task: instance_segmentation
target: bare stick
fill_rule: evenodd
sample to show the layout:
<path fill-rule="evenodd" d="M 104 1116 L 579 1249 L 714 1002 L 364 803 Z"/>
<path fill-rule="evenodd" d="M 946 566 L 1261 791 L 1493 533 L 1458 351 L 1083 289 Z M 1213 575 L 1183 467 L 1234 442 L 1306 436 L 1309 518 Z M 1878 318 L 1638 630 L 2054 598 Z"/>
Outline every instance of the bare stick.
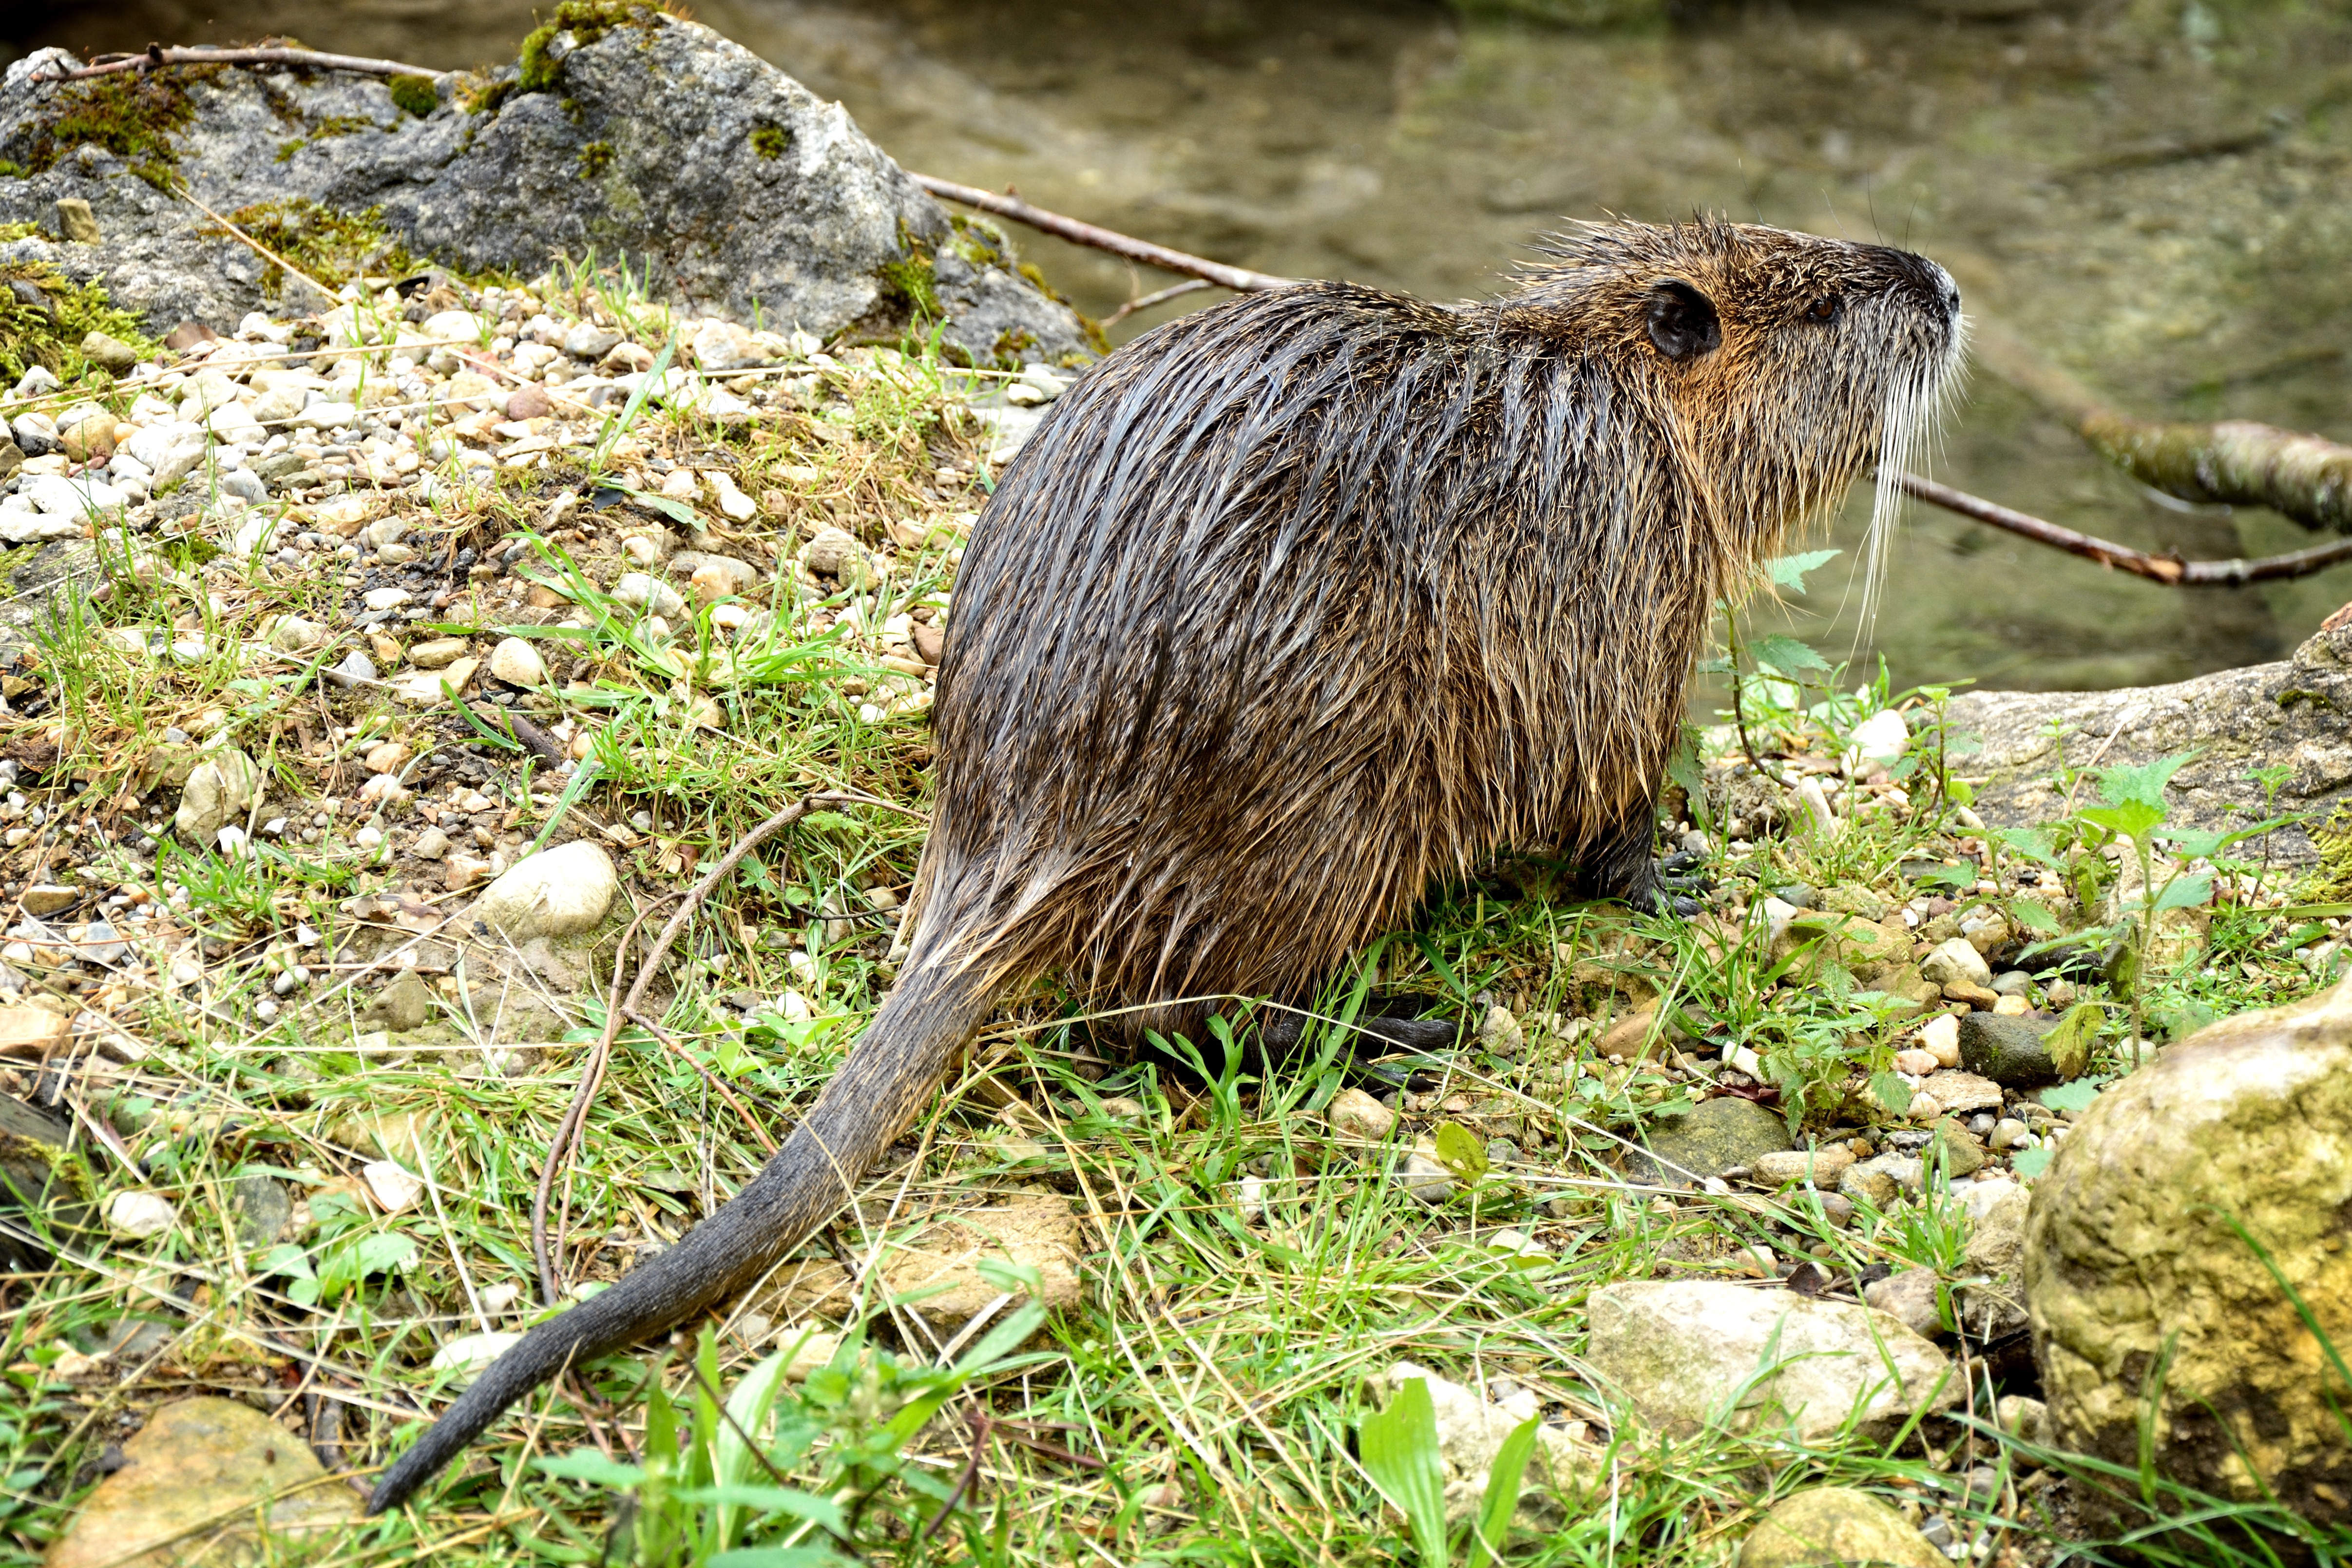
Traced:
<path fill-rule="evenodd" d="M 1150 309 L 1186 294 L 1205 289 L 1213 286 L 1206 279 L 1195 278 L 1126 301 L 1108 316 L 1103 318 L 1101 324 L 1107 328 L 1124 319 L 1128 315 Z"/>
<path fill-rule="evenodd" d="M 1240 292 L 1255 292 L 1286 287 L 1300 280 L 1237 268 L 1178 251 L 1036 207 L 1016 196 L 1006 195 L 910 172 L 909 177 L 932 195 L 998 216 L 1070 241 Z"/>
<path fill-rule="evenodd" d="M 2154 554 L 2094 537 L 1906 472 L 1897 477 L 1898 487 L 1917 499 L 2031 540 L 2166 585 L 2180 587 L 2226 587 L 2305 577 L 2352 558 L 2352 539 L 2263 558 L 2187 562 L 2172 556 Z"/>
<path fill-rule="evenodd" d="M 387 59 L 326 53 L 290 47 L 223 48 L 151 46 L 144 53 L 105 59 L 92 65 L 58 74 L 35 76 L 37 81 L 71 81 L 131 70 L 215 65 L 271 65 L 335 70 L 382 77 L 415 76 L 436 79 L 449 73 Z"/>
<path fill-rule="evenodd" d="M 194 195 L 184 181 L 173 182 L 173 193 L 221 226 L 228 234 L 289 274 L 309 283 L 330 301 L 337 298 L 336 291 L 285 258 L 271 250 L 228 219 L 215 213 Z"/>
<path fill-rule="evenodd" d="M 2252 421 L 2225 421 L 2210 424 L 2147 420 L 2108 408 L 2095 393 L 1996 321 L 1979 324 L 1976 349 L 1979 362 L 2068 424 L 2095 450 L 2143 483 L 2189 501 L 2268 506 L 2307 528 L 2352 531 L 2352 447 Z"/>

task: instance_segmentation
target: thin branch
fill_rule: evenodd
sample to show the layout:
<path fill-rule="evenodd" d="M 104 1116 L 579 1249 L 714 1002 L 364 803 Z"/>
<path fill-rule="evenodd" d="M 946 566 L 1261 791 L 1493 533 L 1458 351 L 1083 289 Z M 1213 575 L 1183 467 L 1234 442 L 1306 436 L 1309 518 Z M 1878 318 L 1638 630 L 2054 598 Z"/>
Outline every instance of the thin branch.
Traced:
<path fill-rule="evenodd" d="M 1978 361 L 2068 424 L 2086 443 L 2118 468 L 2152 488 L 2192 502 L 2267 506 L 2307 528 L 2352 531 L 2352 447 L 2250 420 L 2206 424 L 2141 419 L 2107 407 L 2095 393 L 1998 322 L 1982 322 L 1976 337 Z"/>
<path fill-rule="evenodd" d="M 2232 587 L 2258 582 L 2287 580 L 2313 574 L 2352 558 L 2352 540 L 2340 541 L 2286 554 L 2252 559 L 2187 562 L 2173 556 L 2154 554 L 2085 534 L 1906 472 L 1897 477 L 1897 486 L 1916 499 L 2042 543 L 2171 587 Z"/>
<path fill-rule="evenodd" d="M 1099 323 L 1107 329 L 1130 314 L 1148 310 L 1186 294 L 1213 287 L 1204 279 L 1193 278 L 1171 286 L 1127 300 Z"/>
<path fill-rule="evenodd" d="M 982 210 L 1070 241 L 1240 292 L 1255 292 L 1286 287 L 1300 280 L 1234 267 L 1178 251 L 1036 207 L 1016 196 L 1006 195 L 910 172 L 909 177 L 932 195 Z"/>
<path fill-rule="evenodd" d="M 293 47 L 258 47 L 229 48 L 164 47 L 151 45 L 144 53 L 116 58 L 62 73 L 35 75 L 33 81 L 71 81 L 131 70 L 218 65 L 269 65 L 335 70 L 382 77 L 415 76 L 437 79 L 450 73 L 388 59 L 325 53 Z"/>
<path fill-rule="evenodd" d="M 331 302 L 338 297 L 336 291 L 289 260 L 266 247 L 230 220 L 215 212 L 196 197 L 184 181 L 173 181 L 173 193 L 211 218 L 231 236 L 281 268 L 289 275 L 301 279 Z"/>

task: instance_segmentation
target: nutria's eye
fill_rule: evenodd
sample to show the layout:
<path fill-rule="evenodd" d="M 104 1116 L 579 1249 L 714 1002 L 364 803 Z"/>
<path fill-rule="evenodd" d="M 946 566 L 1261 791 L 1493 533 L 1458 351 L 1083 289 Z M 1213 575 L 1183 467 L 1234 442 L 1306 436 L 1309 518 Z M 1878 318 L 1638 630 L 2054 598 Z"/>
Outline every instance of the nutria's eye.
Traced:
<path fill-rule="evenodd" d="M 1842 312 L 1843 300 L 1836 295 L 1824 295 L 1813 299 L 1806 307 L 1803 312 L 1804 319 L 1814 323 L 1828 323 L 1835 321 Z"/>
<path fill-rule="evenodd" d="M 1717 310 L 1706 296 L 1686 282 L 1670 279 L 1653 287 L 1647 299 L 1646 314 L 1647 332 L 1658 351 L 1670 360 L 1681 361 L 1710 352 L 1721 344 L 1721 331 Z"/>

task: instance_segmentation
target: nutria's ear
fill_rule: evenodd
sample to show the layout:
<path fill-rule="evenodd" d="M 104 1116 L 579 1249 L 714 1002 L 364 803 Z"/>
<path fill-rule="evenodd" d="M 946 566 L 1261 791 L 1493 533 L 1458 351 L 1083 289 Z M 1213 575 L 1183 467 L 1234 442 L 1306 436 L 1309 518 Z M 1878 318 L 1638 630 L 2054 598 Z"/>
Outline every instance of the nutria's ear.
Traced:
<path fill-rule="evenodd" d="M 1681 361 L 1711 352 L 1721 344 L 1721 331 L 1717 310 L 1707 297 L 1687 282 L 1669 279 L 1653 286 L 1647 299 L 1646 320 L 1649 337 L 1659 351 L 1670 360 Z"/>

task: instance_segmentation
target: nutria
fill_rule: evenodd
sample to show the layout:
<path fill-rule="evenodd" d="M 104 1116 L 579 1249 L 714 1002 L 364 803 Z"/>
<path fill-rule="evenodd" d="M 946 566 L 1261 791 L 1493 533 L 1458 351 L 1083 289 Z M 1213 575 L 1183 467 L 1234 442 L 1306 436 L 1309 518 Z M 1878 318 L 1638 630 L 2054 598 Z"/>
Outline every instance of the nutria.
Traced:
<path fill-rule="evenodd" d="M 667 1252 L 530 1333 L 494 1363 L 381 1479 L 370 1510 L 397 1505 L 515 1400 L 560 1370 L 661 1331 L 743 1289 L 828 1218 L 934 1092 L 951 1059 L 1007 987 L 1057 969 L 1086 996 L 1167 1005 L 1150 1020 L 1163 1030 L 1198 1020 L 1204 996 L 1305 1000 L 1350 950 L 1408 918 L 1427 885 L 1516 844 L 1574 849 L 1591 889 L 1646 907 L 1691 907 L 1652 863 L 1654 795 L 1684 716 L 1685 681 L 1714 604 L 1875 461 L 1883 523 L 1899 472 L 1961 350 L 1958 292 L 1940 267 L 1904 251 L 1706 220 L 1683 226 L 1595 225 L 1561 238 L 1507 297 L 1454 308 L 1341 283 L 1309 283 L 1236 299 L 1146 332 L 1092 369 L 1055 405 L 982 512 L 962 567 L 936 697 L 937 799 L 908 951 L 894 990 L 820 1100 L 749 1186 Z"/>

